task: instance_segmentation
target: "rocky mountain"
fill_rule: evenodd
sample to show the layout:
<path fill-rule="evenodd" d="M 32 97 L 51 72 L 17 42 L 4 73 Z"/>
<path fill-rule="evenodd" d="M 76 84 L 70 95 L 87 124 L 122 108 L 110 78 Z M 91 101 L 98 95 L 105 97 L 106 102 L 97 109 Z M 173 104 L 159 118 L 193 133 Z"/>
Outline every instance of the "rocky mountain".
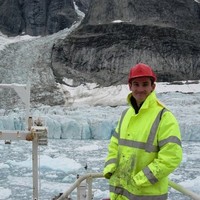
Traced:
<path fill-rule="evenodd" d="M 89 82 L 95 82 L 102 86 L 127 83 L 127 75 L 131 66 L 139 62 L 147 63 L 153 67 L 158 76 L 158 81 L 166 81 L 196 79 L 200 79 L 200 8 L 198 3 L 192 0 L 153 0 L 149 1 L 145 0 L 91 0 L 77 0 L 75 5 L 79 5 L 81 10 L 86 14 L 83 20 L 77 23 L 73 20 L 80 20 L 81 18 L 74 6 L 73 1 L 67 0 L 48 1 L 28 0 L 0 0 L 0 30 L 5 33 L 20 34 L 24 32 L 31 35 L 51 35 L 25 42 L 21 42 L 9 45 L 4 49 L 0 51 L 0 73 L 5 75 L 0 77 L 0 83 L 26 83 L 28 79 L 31 81 L 31 101 L 32 105 L 44 104 L 49 105 L 68 105 L 68 99 L 71 95 L 63 91 L 57 84 L 64 83 L 63 78 L 73 79 L 72 86 Z M 0 105 L 3 107 L 12 107 L 18 100 L 15 95 L 11 92 L 0 91 Z M 71 31 L 57 31 L 72 25 Z M 11 23 L 10 19 L 15 19 L 16 23 Z M 13 5 L 12 9 L 6 6 Z M 8 22 L 6 27 L 4 22 Z M 5 101 L 5 97 L 10 100 Z M 6 13 L 9 17 L 7 20 Z"/>
<path fill-rule="evenodd" d="M 105 86 L 115 84 L 127 83 L 127 75 L 130 67 L 139 62 L 143 62 L 147 63 L 153 67 L 158 76 L 158 81 L 167 81 L 193 79 L 200 79 L 200 65 L 199 61 L 200 51 L 200 15 L 199 4 L 192 0 L 163 0 L 165 1 L 153 0 L 149 1 L 143 0 L 121 0 L 117 1 L 105 0 L 92 0 L 89 11 L 81 24 L 76 30 L 63 40 L 58 42 L 53 48 L 52 57 L 52 68 L 57 79 L 61 81 L 63 77 L 76 77 L 77 83 L 91 80 Z"/>
<path fill-rule="evenodd" d="M 10 36 L 14 36 L 22 34 L 27 34 L 33 36 L 43 35 L 41 36 L 52 34 L 57 32 L 63 29 L 71 26 L 74 22 L 78 20 L 78 16 L 75 10 L 74 5 L 74 1 L 72 0 L 13 0 L 0 0 L 0 28 L 1 32 L 5 34 Z M 76 2 L 79 7 L 83 12 L 87 12 L 89 0 L 76 0 Z"/>

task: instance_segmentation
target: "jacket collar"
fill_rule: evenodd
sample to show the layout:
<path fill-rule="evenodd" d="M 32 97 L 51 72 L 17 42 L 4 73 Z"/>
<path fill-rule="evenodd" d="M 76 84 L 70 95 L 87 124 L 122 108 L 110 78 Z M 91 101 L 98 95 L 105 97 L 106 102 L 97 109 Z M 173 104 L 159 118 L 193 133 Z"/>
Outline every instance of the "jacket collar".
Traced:
<path fill-rule="evenodd" d="M 153 106 L 157 101 L 157 97 L 156 96 L 155 91 L 152 91 L 143 103 L 141 107 L 139 108 L 142 109 L 146 109 Z M 128 93 L 127 100 L 128 104 L 133 108 L 135 109 L 133 106 L 131 102 L 131 97 L 133 98 L 135 97 L 132 97 L 132 93 L 130 93 L 129 95 Z"/>

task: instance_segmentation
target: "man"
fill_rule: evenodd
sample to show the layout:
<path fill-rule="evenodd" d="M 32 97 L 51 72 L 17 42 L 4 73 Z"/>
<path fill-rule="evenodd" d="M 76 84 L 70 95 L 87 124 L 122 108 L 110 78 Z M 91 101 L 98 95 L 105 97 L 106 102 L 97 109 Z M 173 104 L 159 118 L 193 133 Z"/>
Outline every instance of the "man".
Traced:
<path fill-rule="evenodd" d="M 181 137 L 178 123 L 173 114 L 160 102 L 158 100 L 155 93 L 155 86 L 156 76 L 150 66 L 140 63 L 130 69 L 129 79 L 128 82 L 131 93 L 128 95 L 127 100 L 130 106 L 128 109 L 123 112 L 110 142 L 108 155 L 106 161 L 104 171 L 104 176 L 109 179 L 110 189 L 110 200 L 166 200 L 168 192 L 168 175 L 174 171 L 179 165 L 182 159 Z"/>

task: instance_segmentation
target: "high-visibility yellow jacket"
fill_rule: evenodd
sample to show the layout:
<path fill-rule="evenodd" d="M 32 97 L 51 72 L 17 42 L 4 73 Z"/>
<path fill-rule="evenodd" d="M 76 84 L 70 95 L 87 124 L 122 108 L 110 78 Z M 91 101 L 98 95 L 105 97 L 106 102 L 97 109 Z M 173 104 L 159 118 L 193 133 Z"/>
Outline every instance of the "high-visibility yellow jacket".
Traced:
<path fill-rule="evenodd" d="M 163 104 L 159 102 L 154 91 L 147 97 L 137 115 L 130 102 L 131 94 L 128 95 L 127 99 L 130 105 L 128 109 L 123 112 L 113 135 L 110 141 L 108 154 L 103 172 L 105 177 L 111 179 L 109 180 L 110 188 L 110 198 L 120 200 L 166 200 L 168 191 L 168 175 L 176 169 L 182 160 L 182 156 L 181 137 L 178 123 L 174 116 Z"/>

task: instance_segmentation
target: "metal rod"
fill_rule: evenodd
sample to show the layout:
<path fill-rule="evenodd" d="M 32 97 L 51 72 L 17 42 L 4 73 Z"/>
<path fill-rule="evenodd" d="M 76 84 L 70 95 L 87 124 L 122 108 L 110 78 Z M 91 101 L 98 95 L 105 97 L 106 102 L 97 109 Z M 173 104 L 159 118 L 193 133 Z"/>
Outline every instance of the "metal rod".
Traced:
<path fill-rule="evenodd" d="M 26 140 L 26 136 L 31 133 L 29 132 L 31 131 L 27 132 L 29 131 L 22 131 L 6 130 L 2 130 L 4 131 L 0 131 L 0 140 Z"/>
<path fill-rule="evenodd" d="M 73 190 L 79 186 L 82 181 L 86 179 L 89 180 L 88 183 L 89 184 L 91 184 L 91 179 L 94 178 L 103 178 L 103 174 L 101 173 L 90 173 L 83 176 L 82 176 L 78 179 L 76 181 L 69 189 L 60 196 L 57 200 L 63 200 L 69 196 Z M 176 183 L 170 180 L 169 181 L 169 186 L 180 192 L 185 195 L 188 196 L 194 200 L 200 200 L 200 195 L 197 194 L 191 191 Z M 88 197 L 92 196 L 91 195 L 91 191 L 88 191 Z M 89 186 L 89 190 L 91 190 L 91 186 Z"/>
<path fill-rule="evenodd" d="M 32 171 L 33 175 L 33 200 L 38 200 L 38 193 L 39 189 L 38 182 L 38 146 L 37 135 L 35 135 L 33 140 L 32 143 L 32 165 L 33 173 Z"/>
<path fill-rule="evenodd" d="M 87 200 L 92 200 L 92 184 L 93 180 L 92 177 L 88 177 L 90 178 L 87 178 L 88 187 Z"/>
<path fill-rule="evenodd" d="M 72 193 L 70 192 L 74 192 L 72 191 L 78 187 L 76 186 L 79 186 L 82 181 L 90 177 L 93 178 L 103 178 L 103 174 L 101 173 L 91 173 L 84 175 L 77 179 L 73 185 L 65 192 L 56 200 L 64 200 L 65 198 L 69 198 L 67 197 Z"/>
<path fill-rule="evenodd" d="M 170 180 L 169 181 L 169 186 L 170 186 L 176 190 L 184 194 L 185 195 L 190 197 L 194 200 L 200 200 L 200 196 L 197 194 L 191 191 L 176 183 Z"/>

